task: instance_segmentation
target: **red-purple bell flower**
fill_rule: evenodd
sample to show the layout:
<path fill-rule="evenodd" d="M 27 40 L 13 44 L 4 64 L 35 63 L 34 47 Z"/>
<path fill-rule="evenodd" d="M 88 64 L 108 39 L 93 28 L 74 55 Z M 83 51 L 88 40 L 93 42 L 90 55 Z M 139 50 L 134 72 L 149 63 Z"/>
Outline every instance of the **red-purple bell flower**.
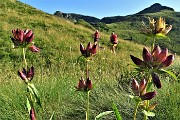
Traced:
<path fill-rule="evenodd" d="M 33 42 L 34 36 L 34 32 L 33 34 L 32 30 L 25 30 L 17 29 L 13 29 L 12 32 L 13 36 L 11 38 L 12 42 L 13 42 L 15 47 L 20 47 L 24 48 L 29 47 L 30 50 L 34 52 L 38 52 L 39 50 L 40 49 L 34 46 L 32 40 Z"/>
<path fill-rule="evenodd" d="M 79 91 L 88 91 L 92 89 L 92 82 L 88 77 L 86 81 L 85 82 L 84 78 L 80 77 L 82 78 L 80 79 L 77 87 L 75 88 Z"/>
<path fill-rule="evenodd" d="M 32 30 L 25 30 L 17 29 L 13 29 L 12 31 L 13 37 L 11 37 L 11 39 L 15 46 L 26 46 L 33 41 L 34 37 L 34 32 L 33 34 Z"/>
<path fill-rule="evenodd" d="M 153 98 L 156 94 L 156 92 L 146 92 L 146 80 L 145 79 L 141 80 L 140 85 L 134 78 L 132 81 L 132 89 L 135 95 L 141 98 L 141 100 L 149 100 Z"/>
<path fill-rule="evenodd" d="M 27 82 L 32 80 L 34 76 L 34 67 L 32 66 L 31 68 L 27 70 L 24 68 L 23 69 L 21 72 L 19 69 L 18 74 L 21 78 L 23 80 L 27 83 Z"/>
<path fill-rule="evenodd" d="M 146 84 L 146 80 L 145 79 L 141 80 L 140 84 L 134 79 L 132 79 L 132 89 L 135 95 L 138 96 L 139 96 L 145 93 L 147 91 L 145 90 Z"/>
<path fill-rule="evenodd" d="M 96 54 L 97 50 L 97 44 L 92 45 L 91 42 L 89 42 L 85 50 L 84 46 L 81 44 L 80 45 L 80 51 L 85 58 L 86 56 L 86 58 L 91 56 L 92 55 Z"/>
<path fill-rule="evenodd" d="M 159 46 L 155 46 L 151 54 L 148 49 L 145 46 L 143 49 L 143 54 L 142 52 L 143 60 L 140 59 L 131 55 L 130 56 L 133 62 L 139 67 L 144 68 L 155 69 L 159 69 L 164 67 L 168 67 L 170 64 L 171 66 L 171 64 L 174 59 L 174 55 L 169 55 L 168 57 L 168 50 L 167 48 L 162 50 L 161 49 Z"/>

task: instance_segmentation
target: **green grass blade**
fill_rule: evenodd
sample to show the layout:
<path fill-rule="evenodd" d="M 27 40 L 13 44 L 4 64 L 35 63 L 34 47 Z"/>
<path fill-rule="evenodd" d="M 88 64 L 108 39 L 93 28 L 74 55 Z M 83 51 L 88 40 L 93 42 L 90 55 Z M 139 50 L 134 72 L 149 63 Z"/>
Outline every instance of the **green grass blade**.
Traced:
<path fill-rule="evenodd" d="M 55 120 L 54 116 L 54 112 L 53 112 L 50 119 L 48 120 Z"/>
<path fill-rule="evenodd" d="M 35 97 L 37 101 L 37 104 L 41 107 L 42 107 L 40 99 L 39 93 L 34 85 L 34 84 L 31 83 L 27 85 L 32 89 L 32 90 Z"/>
<path fill-rule="evenodd" d="M 29 113 L 30 113 L 31 107 L 31 105 L 29 99 L 27 97 L 26 106 L 27 108 Z"/>
<path fill-rule="evenodd" d="M 113 101 L 112 106 L 112 107 L 116 117 L 116 120 L 122 120 L 122 118 L 119 112 L 115 103 Z"/>
<path fill-rule="evenodd" d="M 106 111 L 101 113 L 95 117 L 95 120 L 99 120 L 100 118 L 113 112 L 114 111 Z"/>

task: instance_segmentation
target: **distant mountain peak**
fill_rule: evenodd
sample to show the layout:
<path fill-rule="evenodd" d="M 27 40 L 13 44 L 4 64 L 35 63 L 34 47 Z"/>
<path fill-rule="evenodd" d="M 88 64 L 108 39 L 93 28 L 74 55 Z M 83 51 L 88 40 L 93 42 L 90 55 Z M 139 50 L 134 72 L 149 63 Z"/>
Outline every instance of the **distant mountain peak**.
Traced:
<path fill-rule="evenodd" d="M 64 13 L 60 11 L 56 11 L 54 14 L 54 15 L 64 18 L 74 21 L 78 21 L 79 19 L 83 19 L 85 21 L 89 23 L 92 23 L 90 22 L 95 23 L 97 22 L 101 19 L 95 18 L 97 17 L 83 15 L 74 13 Z"/>
<path fill-rule="evenodd" d="M 156 3 L 150 6 L 151 7 L 146 8 L 143 10 L 137 13 L 138 14 L 152 13 L 158 12 L 162 10 L 167 10 L 174 11 L 174 9 L 166 6 L 162 6 L 160 3 Z"/>

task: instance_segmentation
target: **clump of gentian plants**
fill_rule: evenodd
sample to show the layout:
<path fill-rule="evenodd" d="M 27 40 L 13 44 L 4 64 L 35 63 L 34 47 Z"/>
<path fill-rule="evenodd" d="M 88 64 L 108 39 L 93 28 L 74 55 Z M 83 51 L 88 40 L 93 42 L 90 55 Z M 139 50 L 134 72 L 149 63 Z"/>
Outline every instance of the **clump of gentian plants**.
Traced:
<path fill-rule="evenodd" d="M 141 109 L 144 114 L 144 120 L 147 120 L 149 116 L 155 116 L 155 113 L 151 112 L 155 108 L 157 104 L 156 102 L 152 103 L 149 102 L 157 95 L 157 92 L 155 88 L 156 86 L 159 90 L 162 86 L 162 84 L 159 76 L 164 73 L 167 73 L 176 79 L 176 76 L 170 71 L 163 69 L 171 65 L 174 59 L 174 55 L 168 55 L 168 48 L 162 49 L 157 45 L 155 43 L 157 37 L 161 37 L 165 38 L 167 33 L 172 29 L 172 25 L 167 26 L 165 19 L 164 19 L 160 17 L 156 22 L 154 19 L 149 19 L 149 24 L 147 27 L 143 21 L 143 24 L 142 33 L 147 35 L 152 38 L 151 48 L 150 52 L 146 47 L 143 48 L 142 57 L 144 59 L 140 59 L 132 55 L 130 55 L 131 58 L 134 63 L 137 67 L 136 70 L 139 72 L 143 73 L 143 78 L 139 78 L 139 79 L 132 78 L 132 89 L 134 94 L 129 96 L 134 99 L 135 99 L 136 105 L 134 109 L 133 120 L 137 120 L 136 119 L 137 112 L 139 107 L 143 108 Z M 137 82 L 140 81 L 139 83 Z"/>
<path fill-rule="evenodd" d="M 33 41 L 34 37 L 34 33 L 30 30 L 13 29 L 12 31 L 13 37 L 12 35 L 11 39 L 14 44 L 14 48 L 22 49 L 23 58 L 24 64 L 24 66 L 21 71 L 20 69 L 18 72 L 18 74 L 22 80 L 23 80 L 26 85 L 26 96 L 27 100 L 26 104 L 30 117 L 31 120 L 36 120 L 36 113 L 35 106 L 36 104 L 40 106 L 41 108 L 41 104 L 39 94 L 35 86 L 32 82 L 32 80 L 34 77 L 34 67 L 32 66 L 30 67 L 27 62 L 26 57 L 26 51 L 29 50 L 33 52 L 39 52 L 39 48 L 35 46 Z"/>
<path fill-rule="evenodd" d="M 92 45 L 92 44 L 90 41 L 85 49 L 84 47 L 81 43 L 80 46 L 80 51 L 82 55 L 79 57 L 84 57 L 85 59 L 85 71 L 86 75 L 85 73 L 86 78 L 84 79 L 82 76 L 79 80 L 78 86 L 76 87 L 77 91 L 79 91 L 83 92 L 87 94 L 87 98 L 86 113 L 86 120 L 89 120 L 89 99 L 90 91 L 92 90 L 93 86 L 92 81 L 90 79 L 89 72 L 89 68 L 88 61 L 89 63 L 92 59 L 91 60 L 92 56 L 94 56 L 96 54 L 97 50 L 97 44 Z"/>

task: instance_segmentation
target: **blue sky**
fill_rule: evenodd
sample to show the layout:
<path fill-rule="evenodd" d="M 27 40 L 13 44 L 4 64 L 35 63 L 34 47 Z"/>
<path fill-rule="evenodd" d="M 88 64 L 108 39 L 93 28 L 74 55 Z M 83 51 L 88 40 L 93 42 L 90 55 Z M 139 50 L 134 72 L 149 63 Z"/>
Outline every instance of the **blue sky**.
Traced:
<path fill-rule="evenodd" d="M 56 11 L 59 11 L 67 13 L 75 13 L 85 15 L 93 16 L 99 18 L 107 17 L 112 16 L 119 16 L 117 15 L 123 16 L 133 14 L 138 12 L 150 6 L 155 3 L 160 3 L 161 5 L 170 7 L 174 8 L 175 11 L 180 12 L 180 0 L 18 0 L 22 2 L 30 5 L 45 12 L 52 14 Z"/>

